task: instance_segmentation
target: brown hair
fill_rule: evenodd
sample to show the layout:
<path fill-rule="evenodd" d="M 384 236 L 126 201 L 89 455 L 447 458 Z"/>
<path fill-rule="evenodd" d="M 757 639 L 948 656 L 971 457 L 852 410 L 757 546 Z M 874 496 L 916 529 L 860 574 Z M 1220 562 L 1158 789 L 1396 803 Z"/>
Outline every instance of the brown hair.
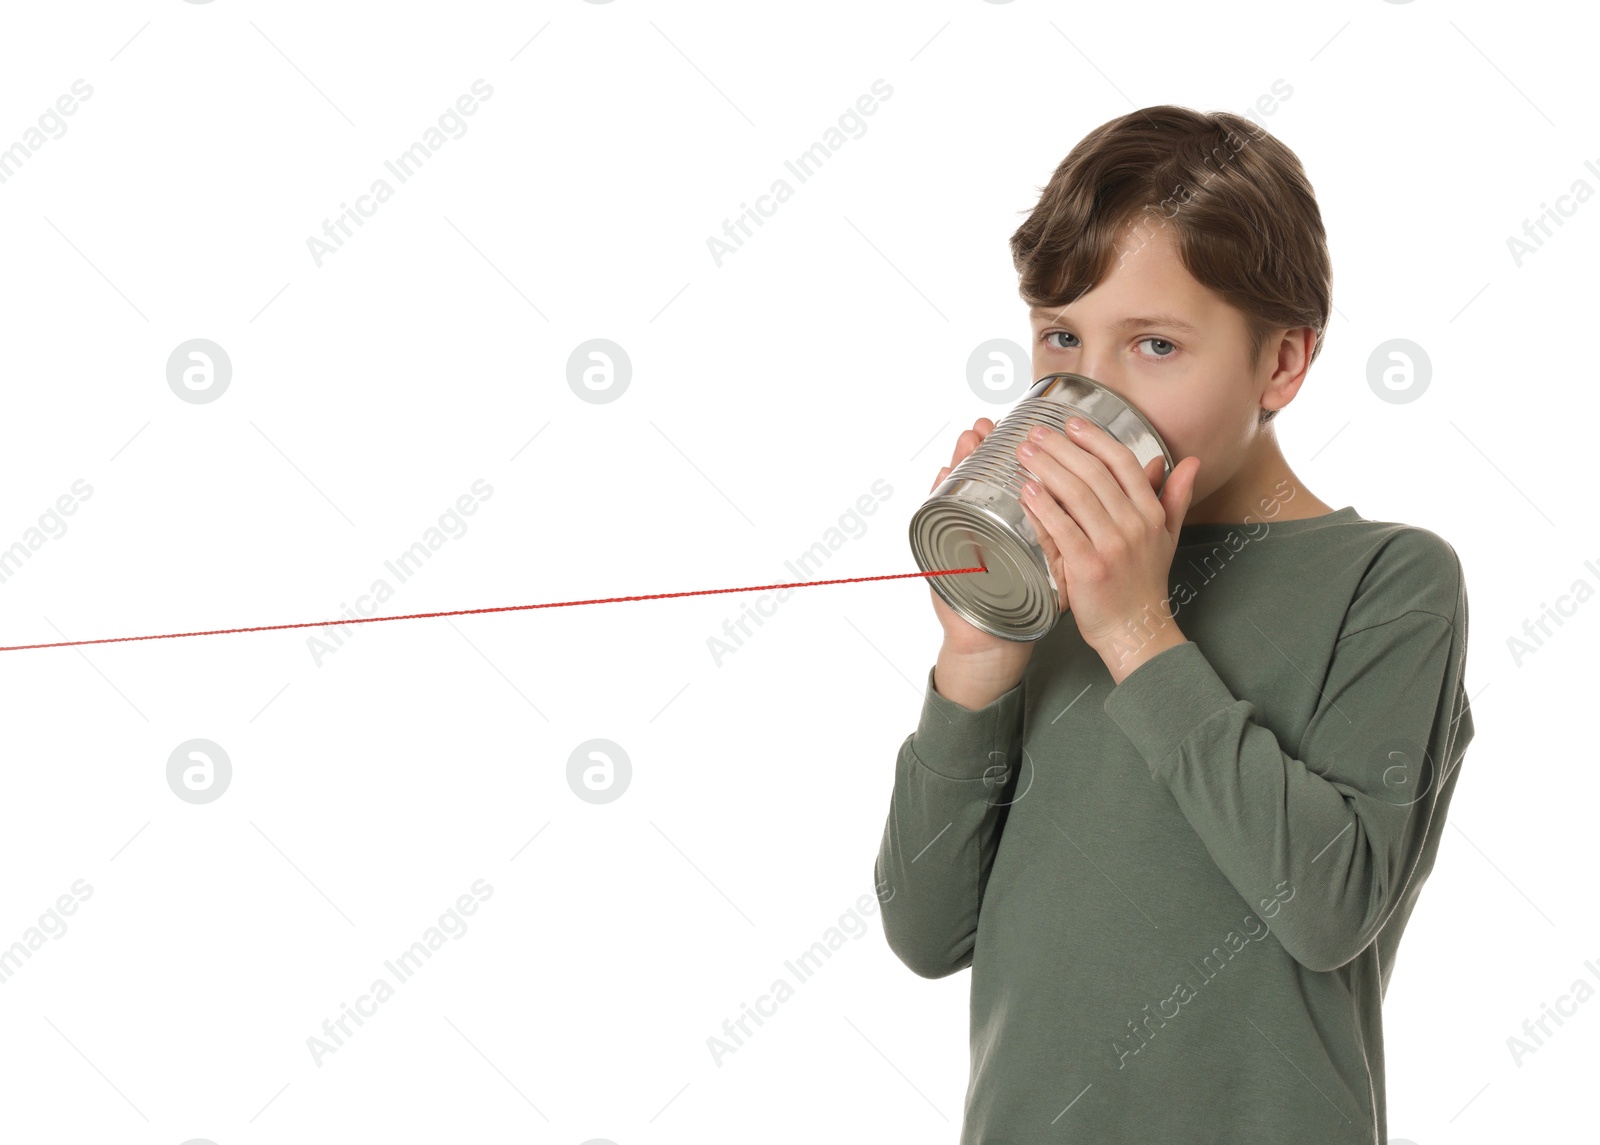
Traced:
<path fill-rule="evenodd" d="M 1059 164 L 1025 222 L 1011 236 L 1010 245 L 1023 299 L 1036 307 L 1063 307 L 1097 285 L 1108 274 L 1122 227 L 1151 215 L 1156 226 L 1173 224 L 1179 256 L 1190 275 L 1245 314 L 1253 364 L 1271 328 L 1310 326 L 1316 333 L 1310 361 L 1319 354 L 1331 308 L 1332 270 L 1323 224 L 1311 184 L 1293 151 L 1255 122 L 1227 112 L 1202 113 L 1183 107 L 1159 104 L 1113 119 L 1090 131 Z M 1262 410 L 1262 423 L 1278 411 Z"/>

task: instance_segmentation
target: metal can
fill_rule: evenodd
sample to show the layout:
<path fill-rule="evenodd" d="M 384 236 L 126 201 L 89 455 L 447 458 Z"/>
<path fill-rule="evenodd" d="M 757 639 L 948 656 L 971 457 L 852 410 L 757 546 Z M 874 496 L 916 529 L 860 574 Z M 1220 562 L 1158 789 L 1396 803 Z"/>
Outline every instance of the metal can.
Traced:
<path fill-rule="evenodd" d="M 1024 512 L 1020 501 L 1022 483 L 1038 477 L 1022 467 L 1015 449 L 1035 425 L 1046 424 L 1064 433 L 1066 418 L 1075 415 L 1095 423 L 1129 448 L 1143 467 L 1158 456 L 1165 462 L 1158 494 L 1174 465 L 1169 449 L 1148 419 L 1124 399 L 1085 375 L 1058 372 L 1040 378 L 972 453 L 958 463 L 911 518 L 910 542 L 917 565 L 924 573 L 982 566 L 985 571 L 928 577 L 930 585 L 952 609 L 975 627 L 994 636 L 1018 642 L 1034 641 L 1046 635 L 1061 618 L 1060 590 L 1031 521 Z"/>

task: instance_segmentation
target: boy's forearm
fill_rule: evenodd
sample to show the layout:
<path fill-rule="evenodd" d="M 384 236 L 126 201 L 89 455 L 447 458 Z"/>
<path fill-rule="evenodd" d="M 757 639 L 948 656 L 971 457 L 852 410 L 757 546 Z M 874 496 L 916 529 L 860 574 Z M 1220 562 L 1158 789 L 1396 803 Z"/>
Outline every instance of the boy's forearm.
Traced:
<path fill-rule="evenodd" d="M 1008 648 L 998 653 L 977 655 L 954 652 L 942 645 L 935 666 L 934 688 L 942 696 L 970 710 L 982 709 L 1017 685 L 1022 678 L 1032 651 L 1032 643 L 1018 643 L 1015 650 Z"/>

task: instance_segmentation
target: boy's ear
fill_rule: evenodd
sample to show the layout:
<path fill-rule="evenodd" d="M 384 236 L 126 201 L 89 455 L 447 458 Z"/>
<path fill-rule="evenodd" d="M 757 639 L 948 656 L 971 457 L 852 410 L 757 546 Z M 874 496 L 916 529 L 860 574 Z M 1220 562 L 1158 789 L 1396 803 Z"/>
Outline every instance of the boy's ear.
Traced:
<path fill-rule="evenodd" d="M 1273 367 L 1267 389 L 1277 397 L 1277 405 L 1264 408 L 1279 409 L 1291 402 L 1301 385 L 1310 366 L 1310 354 L 1316 340 L 1316 331 L 1308 326 L 1275 331 L 1267 346 L 1275 348 L 1270 356 Z"/>

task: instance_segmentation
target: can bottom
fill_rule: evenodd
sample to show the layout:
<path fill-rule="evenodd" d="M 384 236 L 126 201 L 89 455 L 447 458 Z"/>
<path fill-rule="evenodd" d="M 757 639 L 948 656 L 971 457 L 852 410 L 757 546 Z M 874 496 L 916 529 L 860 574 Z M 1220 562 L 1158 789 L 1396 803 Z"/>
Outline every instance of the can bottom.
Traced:
<path fill-rule="evenodd" d="M 1018 536 L 1010 525 L 974 503 L 936 499 L 924 504 L 913 518 L 910 534 L 914 558 L 924 572 L 983 566 L 987 571 L 928 577 L 930 585 L 948 605 L 974 627 L 996 637 L 1021 642 L 1033 641 L 1047 634 L 1060 619 L 1059 591 L 1036 546 Z"/>

